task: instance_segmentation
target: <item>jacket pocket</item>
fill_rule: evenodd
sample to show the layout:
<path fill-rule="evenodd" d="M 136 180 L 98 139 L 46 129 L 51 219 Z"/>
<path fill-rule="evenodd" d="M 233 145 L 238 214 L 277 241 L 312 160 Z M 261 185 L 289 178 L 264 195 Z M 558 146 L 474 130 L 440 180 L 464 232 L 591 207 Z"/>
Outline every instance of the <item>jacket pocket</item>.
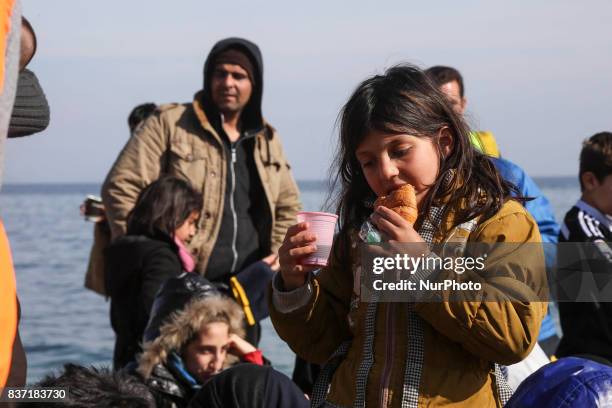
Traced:
<path fill-rule="evenodd" d="M 204 188 L 204 183 L 206 179 L 207 167 L 207 163 L 206 156 L 202 153 L 194 149 L 191 145 L 183 143 L 171 145 L 167 160 L 166 173 L 184 178 L 190 182 L 195 189 L 201 192 Z"/>
<path fill-rule="evenodd" d="M 263 152 L 260 157 L 265 173 L 262 182 L 267 184 L 273 202 L 275 203 L 282 187 L 281 185 L 281 181 L 285 174 L 287 166 L 286 162 L 276 149 L 272 148 L 268 151 Z"/>

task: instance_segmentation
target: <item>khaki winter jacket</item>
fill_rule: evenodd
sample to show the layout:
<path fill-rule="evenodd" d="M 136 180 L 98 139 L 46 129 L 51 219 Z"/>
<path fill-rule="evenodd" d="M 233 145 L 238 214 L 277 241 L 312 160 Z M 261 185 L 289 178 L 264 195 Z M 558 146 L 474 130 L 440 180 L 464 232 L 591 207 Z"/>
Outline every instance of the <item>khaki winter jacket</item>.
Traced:
<path fill-rule="evenodd" d="M 170 174 L 182 177 L 190 181 L 194 188 L 202 192 L 204 203 L 196 235 L 190 243 L 190 248 L 197 259 L 196 269 L 201 273 L 206 270 L 209 258 L 218 235 L 224 203 L 228 154 L 222 144 L 222 140 L 209 121 L 201 104 L 202 92 L 195 94 L 193 103 L 161 106 L 160 112 L 148 119 L 141 128 L 127 143 L 107 177 L 102 190 L 102 195 L 113 238 L 126 233 L 126 217 L 133 206 L 140 191 L 162 174 Z M 288 227 L 295 223 L 297 212 L 300 208 L 299 192 L 275 129 L 266 123 L 263 130 L 255 135 L 254 161 L 265 193 L 267 212 L 254 222 L 269 226 L 269 252 L 276 252 L 281 244 Z"/>
<path fill-rule="evenodd" d="M 546 302 L 479 302 L 381 303 L 377 305 L 373 324 L 369 328 L 366 319 L 369 303 L 354 301 L 353 290 L 354 272 L 350 266 L 329 264 L 310 283 L 310 296 L 307 305 L 283 314 L 270 302 L 271 318 L 278 333 L 298 355 L 311 362 L 325 363 L 345 340 L 353 341 L 346 355 L 333 375 L 327 401 L 342 407 L 356 406 L 360 384 L 364 360 L 372 362 L 368 374 L 363 381 L 365 388 L 363 399 L 367 407 L 401 407 L 403 393 L 411 394 L 410 384 L 405 383 L 406 369 L 418 368 L 410 406 L 494 407 L 501 406 L 495 383 L 494 363 L 509 365 L 525 358 L 536 342 L 541 321 L 546 312 Z M 536 243 L 541 241 L 537 225 L 520 204 L 513 200 L 507 202 L 496 215 L 480 223 L 468 237 L 468 242 L 485 242 Z M 526 262 L 507 262 L 513 255 L 505 252 L 503 248 L 488 254 L 487 268 L 494 268 L 511 278 L 506 289 L 519 291 L 526 298 L 537 298 L 545 286 L 544 257 L 541 251 L 530 251 L 534 258 Z M 413 306 L 420 323 L 411 324 L 407 311 Z M 422 352 L 410 348 L 416 336 L 422 337 Z M 371 348 L 365 347 L 369 333 L 373 336 Z M 433 240 L 439 243 L 448 239 L 439 234 Z M 448 219 L 445 224 L 450 228 L 452 219 Z"/>

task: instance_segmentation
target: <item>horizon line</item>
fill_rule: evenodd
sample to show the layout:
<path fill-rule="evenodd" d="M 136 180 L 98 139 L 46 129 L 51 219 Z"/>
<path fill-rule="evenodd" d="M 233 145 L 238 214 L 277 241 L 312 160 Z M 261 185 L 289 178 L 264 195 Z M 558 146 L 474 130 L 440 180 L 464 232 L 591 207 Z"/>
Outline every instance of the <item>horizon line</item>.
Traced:
<path fill-rule="evenodd" d="M 5 181 L 0 184 L 0 192 L 2 187 L 2 186 L 29 185 L 29 186 L 40 185 L 102 185 L 104 181 L 15 181 Z M 531 178 L 538 180 L 543 180 L 575 178 L 578 180 L 578 175 L 535 175 Z M 328 182 L 329 179 L 326 178 L 322 179 L 296 179 L 296 183 L 323 183 Z"/>

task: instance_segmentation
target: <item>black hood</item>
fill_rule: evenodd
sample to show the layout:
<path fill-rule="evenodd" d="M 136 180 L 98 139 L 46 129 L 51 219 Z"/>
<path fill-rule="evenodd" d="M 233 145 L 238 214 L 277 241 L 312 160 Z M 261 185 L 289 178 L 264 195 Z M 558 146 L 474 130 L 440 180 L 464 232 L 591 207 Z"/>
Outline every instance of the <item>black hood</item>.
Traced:
<path fill-rule="evenodd" d="M 215 287 L 206 279 L 194 273 L 185 273 L 175 278 L 168 279 L 162 286 L 157 294 L 150 313 L 150 319 L 144 333 L 143 338 L 144 342 L 152 342 L 159 336 L 161 326 L 169 321 L 173 313 L 184 309 L 188 303 L 195 299 L 201 298 L 219 293 Z"/>
<path fill-rule="evenodd" d="M 243 131 L 256 132 L 262 129 L 264 125 L 261 109 L 261 105 L 263 90 L 263 62 L 261 53 L 258 46 L 250 41 L 242 38 L 233 37 L 219 41 L 214 45 L 207 58 L 204 67 L 204 98 L 203 102 L 207 113 L 214 113 L 214 115 L 209 115 L 209 119 L 215 124 L 216 120 L 219 116 L 218 112 L 212 101 L 210 93 L 210 88 L 211 76 L 214 69 L 214 63 L 216 58 L 220 53 L 229 49 L 236 49 L 245 53 L 249 58 L 254 68 L 254 85 L 252 95 L 241 116 Z"/>

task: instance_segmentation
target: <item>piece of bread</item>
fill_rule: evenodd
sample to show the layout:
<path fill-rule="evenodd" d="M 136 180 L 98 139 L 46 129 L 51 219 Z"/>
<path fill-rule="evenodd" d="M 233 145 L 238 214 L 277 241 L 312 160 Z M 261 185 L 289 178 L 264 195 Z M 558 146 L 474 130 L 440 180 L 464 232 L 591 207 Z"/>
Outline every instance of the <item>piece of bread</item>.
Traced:
<path fill-rule="evenodd" d="M 389 195 L 380 197 L 374 202 L 374 207 L 383 206 L 388 208 L 396 212 L 412 225 L 413 225 L 418 216 L 418 212 L 414 188 L 411 184 L 407 184 L 391 192 Z"/>

